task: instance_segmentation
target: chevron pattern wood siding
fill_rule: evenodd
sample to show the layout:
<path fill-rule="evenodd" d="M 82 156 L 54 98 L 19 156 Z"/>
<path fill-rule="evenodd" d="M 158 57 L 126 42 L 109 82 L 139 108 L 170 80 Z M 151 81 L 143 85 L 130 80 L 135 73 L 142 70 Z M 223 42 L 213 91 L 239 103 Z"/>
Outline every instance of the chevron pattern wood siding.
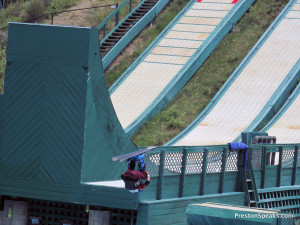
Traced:
<path fill-rule="evenodd" d="M 7 66 L 5 81 L 5 95 L 10 97 L 4 99 L 3 106 L 4 110 L 3 114 L 2 133 L 2 145 L 0 163 L 0 169 L 2 174 L 12 179 L 67 184 L 73 184 L 80 180 L 85 112 L 86 83 L 87 77 L 86 71 L 82 67 L 58 66 L 34 63 L 22 63 L 14 62 Z"/>

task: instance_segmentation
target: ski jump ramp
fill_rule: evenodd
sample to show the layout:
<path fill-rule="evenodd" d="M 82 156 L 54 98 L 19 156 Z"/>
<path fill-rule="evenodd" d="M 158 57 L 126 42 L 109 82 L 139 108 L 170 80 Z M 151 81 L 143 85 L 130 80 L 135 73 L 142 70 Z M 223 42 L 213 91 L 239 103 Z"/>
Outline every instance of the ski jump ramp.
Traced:
<path fill-rule="evenodd" d="M 206 59 L 213 50 L 250 6 L 254 0 L 242 0 L 238 1 L 228 0 L 199 0 L 197 1 L 193 0 L 188 4 L 130 67 L 125 72 L 115 83 L 109 90 L 114 107 L 121 124 L 129 136 L 133 135 L 142 126 L 144 122 L 157 113 L 167 104 L 168 104 Z"/>
<path fill-rule="evenodd" d="M 294 92 L 293 92 L 286 103 L 277 114 L 273 118 L 270 122 L 261 132 L 268 132 L 268 135 L 275 136 L 278 143 L 298 143 L 300 135 L 300 85 L 298 85 Z"/>
<path fill-rule="evenodd" d="M 188 146 L 225 144 L 234 140 L 238 140 L 240 133 L 246 130 L 250 131 L 254 129 L 253 123 L 262 112 L 264 108 L 274 96 L 284 85 L 287 81 L 287 77 L 299 60 L 300 54 L 300 1 L 289 1 L 286 7 L 270 27 L 264 35 L 228 80 L 206 108 L 196 119 L 196 120 L 181 133 L 166 145 Z M 258 119 L 263 122 L 263 117 Z M 293 75 L 294 78 L 298 75 Z"/>

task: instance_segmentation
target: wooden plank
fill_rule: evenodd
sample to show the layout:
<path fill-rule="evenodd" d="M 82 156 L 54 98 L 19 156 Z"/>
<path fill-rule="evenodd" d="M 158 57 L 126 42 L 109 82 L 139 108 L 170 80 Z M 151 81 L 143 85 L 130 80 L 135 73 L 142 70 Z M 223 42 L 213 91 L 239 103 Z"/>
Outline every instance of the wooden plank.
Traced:
<path fill-rule="evenodd" d="M 297 170 L 298 156 L 298 152 L 299 148 L 296 144 L 295 149 L 294 156 L 293 169 L 293 173 L 291 178 L 291 180 L 292 178 L 291 185 L 295 185 L 296 184 Z"/>
<path fill-rule="evenodd" d="M 165 155 L 165 151 L 163 150 L 161 150 L 160 159 L 159 173 L 157 189 L 157 194 L 156 199 L 158 200 L 162 199 L 162 191 L 163 181 L 164 171 Z"/>
<path fill-rule="evenodd" d="M 88 224 L 91 225 L 109 225 L 110 223 L 110 211 L 103 211 L 93 210 L 89 210 L 89 219 Z"/>
<path fill-rule="evenodd" d="M 280 187 L 281 185 L 281 177 L 282 165 L 283 153 L 283 149 L 281 145 L 279 148 L 279 162 L 277 176 L 277 187 Z"/>
<path fill-rule="evenodd" d="M 204 195 L 205 191 L 204 192 L 205 184 L 206 177 L 207 165 L 208 151 L 209 150 L 205 148 L 204 151 L 203 161 L 202 170 L 201 178 L 200 189 L 200 196 L 203 195 Z"/>
<path fill-rule="evenodd" d="M 222 158 L 222 164 L 221 173 L 220 180 L 219 189 L 219 193 L 223 193 L 223 191 L 225 176 L 226 165 L 227 157 L 228 149 L 226 148 L 224 148 Z"/>
<path fill-rule="evenodd" d="M 182 160 L 181 173 L 180 180 L 179 197 L 183 197 L 184 189 L 185 179 L 186 167 L 187 159 L 187 155 L 188 153 L 187 148 L 184 148 L 183 151 Z"/>
<path fill-rule="evenodd" d="M 266 164 L 266 156 L 267 150 L 266 152 L 266 147 L 263 146 L 262 149 L 261 165 L 261 188 L 263 189 L 265 185 L 265 180 Z"/>
<path fill-rule="evenodd" d="M 5 200 L 3 213 L 0 214 L 1 215 L 0 220 L 0 224 L 9 225 L 25 225 L 27 224 L 27 220 L 28 206 L 27 202 L 23 201 L 17 201 L 9 200 Z"/>

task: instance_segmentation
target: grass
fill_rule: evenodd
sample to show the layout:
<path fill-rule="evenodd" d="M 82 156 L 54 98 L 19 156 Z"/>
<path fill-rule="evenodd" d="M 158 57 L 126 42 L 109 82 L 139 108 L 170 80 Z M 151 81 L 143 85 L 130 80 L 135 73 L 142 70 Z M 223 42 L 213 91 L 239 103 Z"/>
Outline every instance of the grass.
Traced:
<path fill-rule="evenodd" d="M 142 31 L 131 43 L 115 60 L 111 65 L 105 72 L 106 81 L 109 88 L 113 84 L 128 67 L 151 43 L 161 32 L 184 7 L 190 0 L 171 0 L 162 12 L 152 23 L 152 24 Z"/>
<path fill-rule="evenodd" d="M 243 59 L 271 24 L 289 0 L 257 0 L 249 10 L 236 25 L 233 31 L 228 35 L 225 38 L 191 79 L 168 106 L 161 112 L 146 124 L 133 138 L 134 142 L 140 146 L 159 145 L 163 145 L 177 135 L 199 115 L 237 67 Z M 176 112 L 176 117 L 167 116 L 173 113 L 171 112 Z M 174 123 L 174 118 L 181 123 Z M 140 45 L 139 48 L 144 49 Z"/>
<path fill-rule="evenodd" d="M 250 9 L 237 24 L 232 32 L 225 38 L 191 79 L 168 106 L 154 118 L 145 124 L 145 126 L 132 138 L 139 146 L 157 145 L 162 145 L 164 144 L 179 133 L 196 118 L 198 114 L 202 111 L 254 45 L 284 7 L 288 0 L 257 0 Z M 106 71 L 105 75 L 108 86 L 111 86 L 133 62 L 150 44 L 188 2 L 190 0 L 171 0 L 167 7 L 163 11 L 153 22 L 152 25 L 143 30 Z M 92 12 L 89 20 L 97 25 L 103 17 Z M 1 49 L 0 77 L 3 70 L 3 61 L 3 57 L 5 50 L 2 46 Z M 61 9 L 59 4 L 63 2 L 67 3 L 78 0 L 53 1 L 57 3 L 59 5 L 52 7 L 57 10 Z M 102 3 L 108 4 L 118 2 L 109 0 Z M 15 15 L 14 19 L 18 19 L 18 15 Z M 0 18 L 0 25 L 4 21 Z M 3 83 L 3 74 L 0 81 Z M 133 2 L 138 5 L 138 0 Z M 16 13 L 12 10 L 11 14 Z M 124 17 L 123 13 L 120 18 Z M 123 0 L 118 1 L 123 3 Z"/>

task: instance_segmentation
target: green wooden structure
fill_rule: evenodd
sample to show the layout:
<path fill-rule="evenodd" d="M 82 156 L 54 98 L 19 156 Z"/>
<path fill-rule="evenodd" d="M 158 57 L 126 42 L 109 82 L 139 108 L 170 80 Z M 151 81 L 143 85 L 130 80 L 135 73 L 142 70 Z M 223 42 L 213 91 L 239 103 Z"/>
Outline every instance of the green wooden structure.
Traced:
<path fill-rule="evenodd" d="M 1 137 L 0 160 L 0 189 L 2 195 L 25 197 L 57 201 L 90 204 L 100 198 L 111 198 L 111 196 L 125 195 L 127 208 L 134 208 L 135 197 L 119 190 L 106 192 L 108 188 L 94 187 L 81 184 L 86 182 L 118 179 L 123 169 L 119 163 L 114 163 L 110 160 L 113 156 L 136 150 L 135 145 L 127 137 L 117 119 L 108 94 L 103 74 L 99 50 L 98 31 L 93 28 L 77 28 L 41 25 L 10 23 L 9 29 L 8 49 L 4 93 L 1 97 Z M 111 206 L 120 204 L 110 199 L 106 202 Z"/>
<path fill-rule="evenodd" d="M 244 207 L 238 207 L 229 205 L 210 203 L 205 203 L 201 204 L 193 204 L 189 205 L 186 211 L 188 218 L 188 225 L 196 225 L 200 224 L 205 225 L 213 225 L 226 224 L 239 225 L 241 224 L 246 225 L 250 225 L 263 224 L 265 225 L 269 224 L 275 225 L 279 224 L 286 225 L 293 225 L 293 219 L 291 214 L 282 215 L 279 211 L 269 210 L 265 210 L 254 208 L 249 209 Z"/>
<path fill-rule="evenodd" d="M 237 150 L 229 150 L 228 145 L 212 146 L 169 147 L 163 146 L 146 154 L 147 169 L 151 175 L 151 185 L 144 190 L 142 194 L 132 194 L 111 181 L 120 180 L 120 175 L 126 168 L 126 163 L 111 162 L 113 156 L 137 150 L 137 148 L 127 136 L 119 123 L 110 100 L 103 75 L 97 29 L 29 24 L 11 23 L 9 26 L 7 64 L 5 79 L 4 94 L 0 96 L 1 139 L 0 146 L 0 194 L 2 198 L 28 200 L 29 210 L 28 215 L 40 217 L 50 225 L 58 224 L 58 220 L 69 219 L 75 224 L 86 224 L 90 209 L 111 211 L 111 224 L 187 224 L 186 210 L 189 204 L 210 202 L 223 203 L 240 206 L 248 205 L 253 199 L 249 192 L 254 188 L 255 206 L 278 210 L 300 217 L 300 183 L 299 144 L 281 145 L 251 145 L 247 153 L 249 166 L 244 170 L 244 152 Z M 250 178 L 252 186 L 245 188 Z M 248 140 L 255 135 L 248 134 Z M 105 180 L 109 185 L 103 185 Z"/>

